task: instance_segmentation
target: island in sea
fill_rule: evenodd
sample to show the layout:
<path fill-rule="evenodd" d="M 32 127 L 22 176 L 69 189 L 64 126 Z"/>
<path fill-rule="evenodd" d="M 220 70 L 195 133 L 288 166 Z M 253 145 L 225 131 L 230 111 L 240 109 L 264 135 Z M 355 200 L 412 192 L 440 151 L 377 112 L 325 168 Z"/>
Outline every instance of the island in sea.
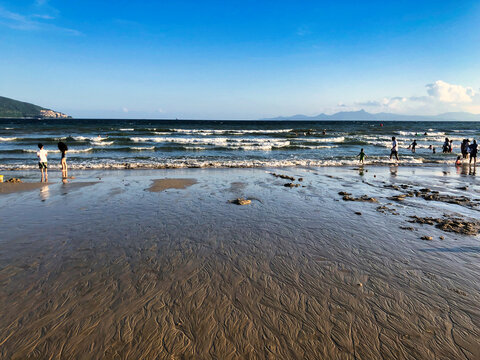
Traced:
<path fill-rule="evenodd" d="M 62 119 L 71 118 L 71 117 L 63 113 L 49 109 L 36 105 L 29 103 L 20 101 L 5 97 L 0 96 L 0 118 L 24 118 L 47 119 Z"/>

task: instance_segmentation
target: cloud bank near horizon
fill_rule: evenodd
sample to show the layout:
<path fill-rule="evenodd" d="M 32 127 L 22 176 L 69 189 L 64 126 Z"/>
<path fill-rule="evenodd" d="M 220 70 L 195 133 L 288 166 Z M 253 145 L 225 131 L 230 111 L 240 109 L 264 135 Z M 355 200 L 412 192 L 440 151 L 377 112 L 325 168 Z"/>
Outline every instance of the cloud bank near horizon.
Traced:
<path fill-rule="evenodd" d="M 343 108 L 357 109 L 361 107 L 371 112 L 389 112 L 401 114 L 428 115 L 434 115 L 446 112 L 461 112 L 480 113 L 480 92 L 471 87 L 454 84 L 441 80 L 436 81 L 425 85 L 426 91 L 426 95 L 418 96 L 407 96 L 388 97 L 378 100 L 372 100 L 357 102 L 350 106 L 341 104 Z"/>

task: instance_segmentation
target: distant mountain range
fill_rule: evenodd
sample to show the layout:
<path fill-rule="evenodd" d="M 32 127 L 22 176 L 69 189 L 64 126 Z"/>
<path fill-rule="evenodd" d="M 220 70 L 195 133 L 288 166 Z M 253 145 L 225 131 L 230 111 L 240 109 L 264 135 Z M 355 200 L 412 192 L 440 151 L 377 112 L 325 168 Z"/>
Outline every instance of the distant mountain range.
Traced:
<path fill-rule="evenodd" d="M 480 114 L 475 114 L 464 112 L 450 112 L 432 116 L 410 115 L 402 115 L 390 113 L 370 113 L 363 110 L 358 111 L 340 112 L 330 115 L 322 113 L 315 116 L 308 116 L 300 114 L 286 117 L 284 116 L 262 119 L 263 120 L 282 120 L 315 121 L 322 120 L 326 121 L 345 120 L 384 121 L 394 120 L 401 121 L 480 121 Z"/>
<path fill-rule="evenodd" d="M 0 118 L 70 118 L 68 115 L 49 109 L 36 105 L 30 103 L 24 102 L 0 96 Z"/>

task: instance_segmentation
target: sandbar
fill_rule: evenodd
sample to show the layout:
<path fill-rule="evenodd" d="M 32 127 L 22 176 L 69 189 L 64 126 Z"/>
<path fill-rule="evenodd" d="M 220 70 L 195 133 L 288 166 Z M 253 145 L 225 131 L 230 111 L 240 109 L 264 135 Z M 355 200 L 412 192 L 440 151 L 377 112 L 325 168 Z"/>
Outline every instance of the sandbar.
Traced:
<path fill-rule="evenodd" d="M 50 183 L 43 183 L 39 182 L 37 183 L 26 182 L 22 183 L 0 183 L 0 195 L 4 194 L 10 194 L 20 192 L 30 191 L 42 188 L 43 187 L 50 185 Z"/>
<path fill-rule="evenodd" d="M 187 178 L 181 179 L 183 178 L 167 178 L 165 179 L 159 179 L 153 180 L 153 183 L 148 190 L 151 192 L 160 192 L 169 189 L 184 189 L 193 185 L 197 183 L 196 179 Z"/>

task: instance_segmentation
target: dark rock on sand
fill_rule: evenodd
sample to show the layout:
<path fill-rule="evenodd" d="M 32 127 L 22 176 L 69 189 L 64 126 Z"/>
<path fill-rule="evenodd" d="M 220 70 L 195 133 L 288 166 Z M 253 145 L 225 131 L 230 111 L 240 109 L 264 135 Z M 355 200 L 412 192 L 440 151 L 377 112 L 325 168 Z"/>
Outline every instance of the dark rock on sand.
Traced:
<path fill-rule="evenodd" d="M 471 208 L 477 206 L 477 204 L 467 197 L 463 196 L 457 197 L 449 195 L 441 195 L 437 193 L 431 193 L 429 194 L 424 194 L 420 196 L 423 198 L 429 201 L 438 201 L 447 203 L 456 204 L 462 206 L 470 207 Z"/>
<path fill-rule="evenodd" d="M 276 177 L 289 180 L 294 181 L 295 181 L 295 178 L 291 176 L 280 174 L 274 173 L 272 173 L 270 174 Z"/>
<path fill-rule="evenodd" d="M 288 183 L 284 184 L 285 187 L 289 187 L 291 188 L 295 187 L 299 187 L 300 185 L 301 184 Z"/>
<path fill-rule="evenodd" d="M 400 194 L 402 195 L 397 195 L 390 197 L 387 198 L 390 200 L 398 201 L 402 201 L 408 196 L 405 194 Z"/>
<path fill-rule="evenodd" d="M 351 201 L 370 202 L 378 202 L 377 198 L 369 197 L 366 195 L 364 195 L 360 197 L 356 198 L 349 195 L 344 195 L 343 198 L 344 201 Z"/>
<path fill-rule="evenodd" d="M 251 200 L 242 198 L 238 198 L 234 200 L 229 201 L 231 202 L 230 203 L 236 204 L 239 205 L 246 205 L 251 204 Z"/>
<path fill-rule="evenodd" d="M 387 207 L 386 205 L 381 205 L 376 208 L 376 211 L 386 214 L 387 212 L 393 215 L 399 215 L 399 214 L 397 211 L 396 213 L 396 209 Z"/>
<path fill-rule="evenodd" d="M 480 230 L 480 223 L 476 222 L 471 222 L 467 221 L 457 218 L 437 218 L 425 217 L 411 216 L 412 220 L 408 222 L 415 223 L 426 224 L 433 225 L 438 228 L 444 231 L 449 232 L 453 232 L 461 234 L 470 235 L 475 235 L 479 234 Z"/>
<path fill-rule="evenodd" d="M 349 196 L 353 194 L 346 192 L 342 191 L 337 193 L 340 195 L 343 196 Z"/>
<path fill-rule="evenodd" d="M 454 204 L 471 208 L 477 207 L 476 199 L 471 199 L 465 196 L 456 196 L 441 194 L 437 191 L 433 191 L 427 188 L 422 188 L 422 189 L 411 191 L 405 194 L 392 196 L 388 199 L 399 201 L 404 200 L 406 196 L 411 197 L 415 196 L 420 197 L 428 201 L 437 201 Z M 387 187 L 392 187 L 390 186 L 384 186 Z M 465 187 L 461 189 L 468 188 Z"/>
<path fill-rule="evenodd" d="M 400 226 L 400 229 L 411 231 L 414 231 L 415 229 L 414 227 L 402 226 Z"/>
<path fill-rule="evenodd" d="M 388 188 L 400 191 L 400 187 L 396 185 L 390 184 L 386 185 L 384 185 L 384 188 Z"/>
<path fill-rule="evenodd" d="M 357 212 L 354 213 L 357 215 L 362 215 L 362 213 L 357 211 Z"/>
<path fill-rule="evenodd" d="M 23 182 L 19 179 L 17 178 L 11 178 L 5 182 L 10 183 L 21 183 Z"/>
<path fill-rule="evenodd" d="M 422 236 L 421 238 L 422 240 L 431 241 L 433 240 L 433 237 L 431 236 Z"/>

